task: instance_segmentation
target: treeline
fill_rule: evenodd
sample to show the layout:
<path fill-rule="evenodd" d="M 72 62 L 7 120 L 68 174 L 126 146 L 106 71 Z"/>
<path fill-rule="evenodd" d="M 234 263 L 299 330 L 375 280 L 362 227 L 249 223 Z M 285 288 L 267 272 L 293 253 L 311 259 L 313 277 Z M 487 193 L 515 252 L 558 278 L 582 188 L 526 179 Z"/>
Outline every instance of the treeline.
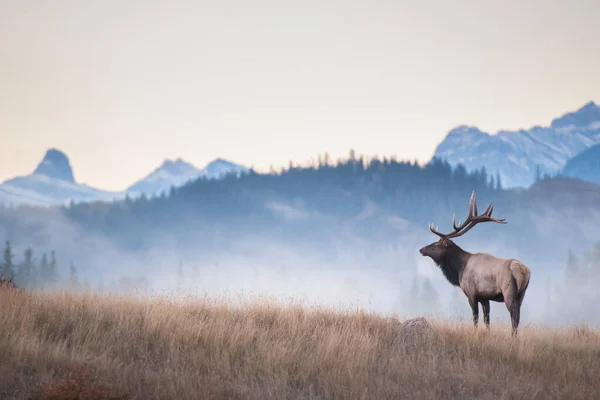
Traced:
<path fill-rule="evenodd" d="M 400 161 L 390 158 L 383 159 L 358 157 L 351 151 L 349 158 L 332 162 L 324 155 L 315 165 L 305 166 L 290 165 L 284 169 L 263 175 L 252 171 L 239 177 L 232 175 L 220 180 L 199 179 L 179 188 L 155 197 L 142 196 L 112 203 L 92 203 L 72 204 L 62 208 L 63 214 L 87 231 L 108 234 L 122 244 L 127 244 L 134 249 L 146 245 L 153 233 L 167 232 L 180 238 L 191 233 L 204 239 L 197 244 L 210 246 L 213 232 L 233 225 L 236 231 L 247 229 L 258 230 L 279 227 L 285 235 L 286 221 L 272 209 L 282 204 L 289 205 L 307 215 L 317 215 L 331 219 L 344 220 L 360 214 L 368 203 L 376 205 L 378 210 L 400 216 L 409 221 L 422 224 L 434 218 L 447 220 L 459 205 L 464 210 L 471 191 L 476 190 L 481 199 L 503 192 L 499 177 L 488 176 L 484 168 L 469 174 L 463 166 L 452 168 L 447 162 L 435 159 L 423 167 L 414 162 Z M 314 221 L 297 217 L 294 221 L 292 236 L 313 235 L 317 230 Z"/>
<path fill-rule="evenodd" d="M 598 290 L 600 286 L 600 241 L 593 245 L 591 249 L 578 255 L 569 250 L 563 276 L 554 281 L 549 279 L 546 283 L 547 306 L 547 316 L 548 320 L 557 319 L 575 322 L 581 322 L 573 319 L 585 316 L 588 323 L 595 324 L 600 323 L 600 318 L 596 310 L 596 305 L 600 297 Z"/>
<path fill-rule="evenodd" d="M 264 174 L 252 171 L 241 176 L 231 175 L 219 180 L 199 179 L 157 196 L 144 196 L 107 203 L 100 202 L 72 204 L 50 209 L 31 207 L 9 208 L 0 206 L 0 222 L 6 238 L 19 242 L 25 241 L 47 248 L 58 248 L 64 256 L 81 264 L 89 262 L 89 257 L 110 248 L 110 254 L 127 253 L 148 254 L 149 250 L 169 249 L 183 259 L 204 254 L 230 254 L 234 243 L 253 238 L 267 244 L 275 239 L 281 243 L 306 246 L 315 252 L 331 253 L 336 243 L 352 245 L 355 240 L 369 246 L 396 246 L 398 237 L 408 229 L 426 230 L 429 221 L 448 227 L 455 212 L 458 219 L 466 217 L 469 194 L 475 189 L 481 208 L 492 202 L 498 215 L 510 221 L 500 230 L 497 226 L 483 225 L 477 229 L 478 234 L 467 236 L 466 240 L 484 238 L 489 231 L 498 246 L 512 247 L 553 262 L 572 244 L 536 227 L 541 212 L 563 215 L 589 215 L 588 210 L 596 210 L 600 200 L 600 191 L 541 177 L 538 185 L 526 190 L 503 190 L 500 177 L 489 175 L 484 168 L 469 173 L 463 166 L 452 167 L 445 161 L 435 159 L 426 165 L 386 158 L 368 158 L 351 153 L 347 158 L 332 161 L 325 155 L 313 164 L 301 166 L 292 164 L 280 170 Z M 591 220 L 586 218 L 567 220 L 563 230 L 569 238 Z"/>
<path fill-rule="evenodd" d="M 76 268 L 71 261 L 69 268 L 70 273 L 67 279 L 59 275 L 57 261 L 55 251 L 51 251 L 49 257 L 47 253 L 43 253 L 38 261 L 34 256 L 34 252 L 32 248 L 28 248 L 25 250 L 21 261 L 16 261 L 10 241 L 6 241 L 3 256 L 2 263 L 0 266 L 0 278 L 11 280 L 18 286 L 23 288 L 36 289 L 56 286 L 59 284 L 64 285 L 65 283 L 74 288 L 76 288 L 80 286 Z"/>

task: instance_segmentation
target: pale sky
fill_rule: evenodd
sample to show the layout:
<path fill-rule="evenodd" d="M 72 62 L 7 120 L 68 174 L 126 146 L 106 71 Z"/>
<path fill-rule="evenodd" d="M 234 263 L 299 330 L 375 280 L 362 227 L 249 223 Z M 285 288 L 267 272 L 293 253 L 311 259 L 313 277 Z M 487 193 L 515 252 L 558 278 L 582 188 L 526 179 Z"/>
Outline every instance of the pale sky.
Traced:
<path fill-rule="evenodd" d="M 0 0 L 0 180 L 31 173 L 47 149 L 54 146 L 68 153 L 77 180 L 105 190 L 122 190 L 158 166 L 164 159 L 180 157 L 200 167 L 218 156 L 262 170 L 308 160 L 326 151 L 333 157 L 346 156 L 351 147 L 358 153 L 427 161 L 450 128 L 465 123 L 491 132 L 549 124 L 551 119 L 591 101 L 600 101 L 600 0 L 458 1 L 283 1 L 176 1 Z"/>

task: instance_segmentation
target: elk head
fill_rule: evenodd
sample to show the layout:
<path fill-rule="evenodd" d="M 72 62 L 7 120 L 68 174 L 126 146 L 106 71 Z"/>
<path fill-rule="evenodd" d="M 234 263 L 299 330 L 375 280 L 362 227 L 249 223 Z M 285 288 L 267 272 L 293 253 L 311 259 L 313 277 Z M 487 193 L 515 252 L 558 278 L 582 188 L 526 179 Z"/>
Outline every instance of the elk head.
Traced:
<path fill-rule="evenodd" d="M 473 190 L 469 203 L 469 213 L 467 219 L 461 224 L 459 220 L 459 226 L 457 226 L 454 214 L 453 219 L 453 231 L 447 234 L 443 234 L 433 227 L 433 223 L 429 223 L 429 229 L 441 239 L 424 247 L 419 250 L 421 255 L 429 257 L 439 265 L 453 249 L 460 248 L 450 239 L 463 235 L 471 229 L 477 224 L 483 222 L 493 222 L 505 224 L 505 219 L 496 219 L 491 217 L 493 206 L 491 203 L 483 214 L 477 216 L 477 205 L 474 191 Z"/>

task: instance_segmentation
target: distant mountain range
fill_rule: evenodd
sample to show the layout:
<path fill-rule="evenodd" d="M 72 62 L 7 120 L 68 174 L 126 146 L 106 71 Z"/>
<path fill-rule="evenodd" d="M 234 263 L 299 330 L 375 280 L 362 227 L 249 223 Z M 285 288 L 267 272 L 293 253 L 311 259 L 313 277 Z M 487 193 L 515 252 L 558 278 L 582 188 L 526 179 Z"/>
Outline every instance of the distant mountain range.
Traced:
<path fill-rule="evenodd" d="M 600 143 L 600 107 L 593 102 L 589 102 L 575 112 L 568 113 L 552 121 L 549 127 L 536 126 L 528 130 L 508 131 L 501 131 L 494 135 L 482 131 L 475 127 L 463 125 L 451 130 L 435 151 L 434 158 L 445 159 L 452 167 L 462 163 L 469 172 L 485 166 L 487 174 L 500 176 L 502 187 L 529 187 L 535 180 L 536 172 L 553 174 L 562 173 L 569 160 L 590 147 Z M 589 173 L 585 173 L 571 165 L 567 171 L 572 177 L 590 180 Z M 595 179 L 600 179 L 600 175 L 596 172 Z M 574 161 L 576 165 L 582 161 Z"/>
<path fill-rule="evenodd" d="M 103 201 L 110 201 L 124 198 L 127 194 L 133 198 L 144 194 L 148 196 L 154 196 L 168 190 L 172 187 L 179 187 L 190 181 L 203 177 L 210 179 L 219 179 L 230 173 L 241 174 L 250 171 L 246 167 L 221 159 L 217 159 L 208 164 L 205 168 L 199 169 L 180 159 L 174 161 L 168 160 L 147 176 L 136 182 L 123 192 L 114 192 L 104 191 L 75 181 L 72 167 L 66 154 L 56 149 L 50 149 L 36 168 L 31 174 L 7 180 L 0 185 L 0 203 L 7 205 L 26 205 L 49 206 L 66 204 L 72 200 L 76 202 Z"/>
<path fill-rule="evenodd" d="M 181 159 L 173 160 L 165 160 L 164 163 L 147 176 L 135 183 L 127 189 L 127 193 L 135 196 L 143 193 L 147 195 L 158 195 L 162 192 L 167 191 L 173 186 L 178 187 L 182 186 L 189 182 L 199 178 L 216 179 L 222 179 L 225 175 L 234 173 L 238 176 L 244 173 L 249 172 L 249 168 L 219 158 L 207 164 L 203 169 L 198 169 L 191 164 Z"/>
<path fill-rule="evenodd" d="M 594 183 L 600 183 L 600 107 L 593 102 L 589 102 L 576 111 L 554 119 L 548 127 L 535 126 L 528 130 L 502 131 L 492 135 L 471 126 L 463 125 L 451 130 L 437 147 L 433 159 L 444 159 L 453 167 L 462 164 L 470 172 L 484 167 L 488 175 L 499 176 L 503 188 L 528 187 L 534 183 L 537 173 L 560 174 L 585 180 Z M 219 158 L 200 169 L 181 159 L 167 160 L 148 175 L 136 182 L 123 192 L 108 192 L 76 182 L 67 155 L 56 149 L 50 149 L 35 170 L 29 175 L 10 179 L 0 185 L 0 204 L 59 205 L 73 201 L 110 201 L 123 198 L 127 195 L 134 197 L 142 195 L 154 196 L 199 178 L 218 179 L 229 173 L 241 174 L 250 171 L 245 167 Z"/>

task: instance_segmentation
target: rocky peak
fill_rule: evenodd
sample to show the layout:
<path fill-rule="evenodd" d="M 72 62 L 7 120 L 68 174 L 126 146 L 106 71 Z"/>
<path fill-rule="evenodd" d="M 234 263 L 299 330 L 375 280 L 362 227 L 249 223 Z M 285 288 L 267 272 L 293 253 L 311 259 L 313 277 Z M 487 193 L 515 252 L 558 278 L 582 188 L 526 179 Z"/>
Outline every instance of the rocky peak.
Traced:
<path fill-rule="evenodd" d="M 574 112 L 568 113 L 560 117 L 553 120 L 551 124 L 551 128 L 573 128 L 594 129 L 600 125 L 600 107 L 594 101 L 590 101 Z"/>
<path fill-rule="evenodd" d="M 33 174 L 42 175 L 72 183 L 75 183 L 73 171 L 68 158 L 63 152 L 57 149 L 48 149 L 44 157 L 35 170 Z"/>

